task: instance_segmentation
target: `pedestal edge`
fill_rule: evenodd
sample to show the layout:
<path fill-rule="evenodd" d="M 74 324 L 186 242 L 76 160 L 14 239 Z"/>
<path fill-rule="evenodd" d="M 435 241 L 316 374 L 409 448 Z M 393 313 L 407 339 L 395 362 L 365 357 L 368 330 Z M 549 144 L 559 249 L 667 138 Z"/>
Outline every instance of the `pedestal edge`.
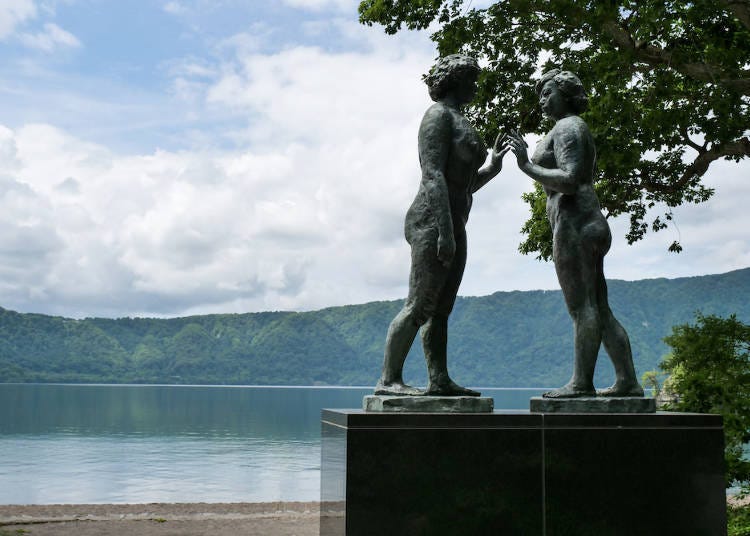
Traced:
<path fill-rule="evenodd" d="M 655 398 L 637 397 L 591 397 L 569 398 L 555 398 L 533 397 L 530 400 L 530 412 L 535 413 L 606 413 L 651 414 L 656 412 Z"/>
<path fill-rule="evenodd" d="M 494 399 L 490 397 L 471 397 L 409 396 L 368 395 L 363 398 L 363 409 L 367 412 L 451 413 L 492 413 L 494 409 Z"/>

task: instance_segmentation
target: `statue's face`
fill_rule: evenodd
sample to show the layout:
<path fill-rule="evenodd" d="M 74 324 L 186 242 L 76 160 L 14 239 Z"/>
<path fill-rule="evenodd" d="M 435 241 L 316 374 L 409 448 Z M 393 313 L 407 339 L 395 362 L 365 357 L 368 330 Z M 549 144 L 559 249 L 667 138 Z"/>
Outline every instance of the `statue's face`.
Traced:
<path fill-rule="evenodd" d="M 569 106 L 565 97 L 554 80 L 551 79 L 544 84 L 539 96 L 539 103 L 542 110 L 545 115 L 553 119 L 558 119 L 563 117 L 569 113 Z"/>

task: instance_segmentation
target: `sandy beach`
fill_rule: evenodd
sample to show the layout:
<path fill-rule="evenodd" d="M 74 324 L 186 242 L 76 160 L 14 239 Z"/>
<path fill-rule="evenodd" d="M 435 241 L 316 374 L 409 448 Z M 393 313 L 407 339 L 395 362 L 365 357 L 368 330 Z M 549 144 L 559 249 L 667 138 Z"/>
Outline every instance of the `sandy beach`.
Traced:
<path fill-rule="evenodd" d="M 314 502 L 273 502 L 269 503 L 163 503 L 110 505 L 0 505 L 0 536 L 28 535 L 33 536 L 71 536 L 118 535 L 175 536 L 222 535 L 311 536 L 319 534 L 320 503 Z M 327 517 L 341 516 L 341 511 L 327 510 L 322 513 Z"/>

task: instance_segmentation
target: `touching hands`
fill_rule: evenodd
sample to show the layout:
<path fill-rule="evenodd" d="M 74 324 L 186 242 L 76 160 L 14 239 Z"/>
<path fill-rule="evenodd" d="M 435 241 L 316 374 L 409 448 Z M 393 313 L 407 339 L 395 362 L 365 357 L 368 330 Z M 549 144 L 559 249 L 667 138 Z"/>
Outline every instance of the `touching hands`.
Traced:
<path fill-rule="evenodd" d="M 511 130 L 505 137 L 506 149 L 512 150 L 516 157 L 519 168 L 523 170 L 523 169 L 530 164 L 527 152 L 528 144 L 523 139 L 520 133 L 516 130 Z"/>
<path fill-rule="evenodd" d="M 499 173 L 502 168 L 502 161 L 503 157 L 511 148 L 508 142 L 508 133 L 499 133 L 496 138 L 490 153 L 490 165 L 495 174 Z"/>

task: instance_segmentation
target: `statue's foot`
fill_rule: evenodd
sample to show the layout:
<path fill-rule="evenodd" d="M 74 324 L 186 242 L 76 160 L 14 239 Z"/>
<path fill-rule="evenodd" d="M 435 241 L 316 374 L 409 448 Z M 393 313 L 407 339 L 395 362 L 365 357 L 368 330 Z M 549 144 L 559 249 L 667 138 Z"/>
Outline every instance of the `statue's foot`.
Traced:
<path fill-rule="evenodd" d="M 401 381 L 397 381 L 385 383 L 381 380 L 379 380 L 376 385 L 374 391 L 374 395 L 403 396 L 420 396 L 425 394 L 423 390 L 406 384 Z"/>
<path fill-rule="evenodd" d="M 541 395 L 545 398 L 575 398 L 596 396 L 596 392 L 593 386 L 589 388 L 582 388 L 571 383 L 569 383 L 558 389 L 546 392 Z"/>
<path fill-rule="evenodd" d="M 644 389 L 636 382 L 616 382 L 608 388 L 597 391 L 597 396 L 608 397 L 644 397 Z"/>
<path fill-rule="evenodd" d="M 436 383 L 430 382 L 424 394 L 427 396 L 466 396 L 477 397 L 481 396 L 481 393 L 468 388 L 463 387 L 457 384 L 448 377 L 447 381 Z"/>

